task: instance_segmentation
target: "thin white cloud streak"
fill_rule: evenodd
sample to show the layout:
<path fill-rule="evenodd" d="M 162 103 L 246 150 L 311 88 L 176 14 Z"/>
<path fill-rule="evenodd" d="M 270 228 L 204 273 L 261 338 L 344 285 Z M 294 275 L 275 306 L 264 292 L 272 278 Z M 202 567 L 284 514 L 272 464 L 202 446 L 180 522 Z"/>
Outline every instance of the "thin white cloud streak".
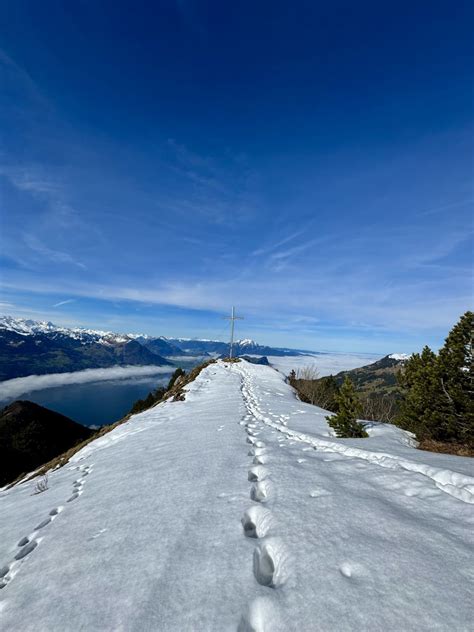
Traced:
<path fill-rule="evenodd" d="M 298 237 L 305 233 L 304 229 L 297 231 L 278 241 L 265 247 L 259 248 L 255 250 L 250 254 L 253 256 L 258 256 L 262 255 L 267 254 Z"/>
<path fill-rule="evenodd" d="M 53 307 L 58 307 L 76 302 L 76 299 L 66 299 L 68 300 L 61 301 L 53 305 Z"/>
<path fill-rule="evenodd" d="M 469 198 L 461 201 L 427 209 L 422 211 L 415 214 L 419 217 L 423 217 L 439 213 L 454 208 L 465 206 L 470 204 L 474 204 L 474 198 Z"/>
<path fill-rule="evenodd" d="M 296 255 L 319 243 L 323 243 L 329 240 L 329 237 L 323 237 L 321 238 L 316 238 L 300 244 L 286 250 L 277 252 L 270 255 L 270 259 L 275 260 L 287 259 L 288 258 Z"/>
<path fill-rule="evenodd" d="M 48 259 L 54 263 L 64 263 L 73 265 L 85 270 L 86 268 L 85 264 L 77 260 L 68 253 L 67 253 L 52 249 L 39 240 L 36 236 L 29 234 L 24 234 L 24 243 L 34 252 L 43 257 Z"/>
<path fill-rule="evenodd" d="M 18 64 L 2 49 L 0 49 L 0 68 L 3 69 L 3 73 L 9 73 L 9 77 L 5 76 L 2 81 L 11 80 L 20 87 L 25 97 L 31 102 L 48 110 L 52 107 L 50 103 L 41 92 L 37 85 L 29 74 Z"/>
<path fill-rule="evenodd" d="M 0 301 L 0 310 L 9 310 L 16 309 L 17 306 L 12 303 L 8 302 Z"/>
<path fill-rule="evenodd" d="M 74 384 L 81 384 L 104 381 L 137 377 L 151 376 L 157 374 L 170 373 L 173 367 L 141 366 L 128 366 L 126 367 L 115 367 L 99 369 L 88 369 L 76 372 L 60 373 L 44 375 L 33 375 L 22 377 L 0 382 L 0 401 L 3 401 L 15 399 L 22 395 L 35 391 L 56 387 Z"/>
<path fill-rule="evenodd" d="M 0 175 L 7 179 L 13 187 L 41 204 L 42 209 L 33 215 L 27 217 L 20 223 L 10 220 L 10 228 L 2 238 L 2 247 L 4 255 L 16 262 L 20 267 L 32 269 L 45 262 L 51 262 L 57 264 L 68 264 L 86 271 L 87 267 L 80 257 L 70 254 L 78 245 L 83 249 L 86 235 L 98 242 L 105 243 L 105 237 L 96 222 L 89 222 L 71 204 L 67 184 L 59 179 L 55 171 L 36 164 L 29 164 L 20 167 L 4 164 L 0 166 Z M 53 248 L 50 244 L 54 233 Z M 53 234 L 50 227 L 54 227 Z M 61 248 L 56 248 L 59 243 Z"/>

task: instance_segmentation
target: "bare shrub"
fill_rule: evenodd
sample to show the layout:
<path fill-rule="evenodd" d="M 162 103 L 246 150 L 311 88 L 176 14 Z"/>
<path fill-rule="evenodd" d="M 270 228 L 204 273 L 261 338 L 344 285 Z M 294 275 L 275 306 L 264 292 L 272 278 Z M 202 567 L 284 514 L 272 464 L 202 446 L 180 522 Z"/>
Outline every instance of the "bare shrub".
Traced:
<path fill-rule="evenodd" d="M 319 373 L 315 365 L 311 365 L 300 369 L 296 372 L 296 381 L 298 385 L 298 391 L 303 400 L 314 405 L 319 391 L 316 380 L 319 380 Z"/>
<path fill-rule="evenodd" d="M 48 483 L 48 475 L 46 472 L 37 482 L 35 487 L 34 494 L 38 494 L 43 492 L 47 490 L 49 486 Z"/>
<path fill-rule="evenodd" d="M 335 397 L 338 391 L 338 387 L 333 377 L 329 376 L 320 378 L 316 365 L 310 365 L 290 374 L 289 379 L 290 384 L 296 389 L 301 400 L 328 410 L 335 412 L 337 408 L 337 404 Z"/>
<path fill-rule="evenodd" d="M 362 409 L 362 418 L 367 420 L 378 421 L 389 423 L 393 423 L 399 411 L 399 401 L 395 396 L 390 395 L 369 394 L 361 397 Z"/>

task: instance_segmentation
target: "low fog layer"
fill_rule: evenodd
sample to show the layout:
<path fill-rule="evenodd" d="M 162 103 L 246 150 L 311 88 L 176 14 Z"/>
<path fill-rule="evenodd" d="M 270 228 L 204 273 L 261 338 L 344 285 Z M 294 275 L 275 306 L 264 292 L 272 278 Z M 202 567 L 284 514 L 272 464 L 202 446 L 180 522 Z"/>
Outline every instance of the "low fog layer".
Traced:
<path fill-rule="evenodd" d="M 326 353 L 322 355 L 288 356 L 283 357 L 275 356 L 268 356 L 269 363 L 287 376 L 293 368 L 296 372 L 306 367 L 316 367 L 319 375 L 321 377 L 347 370 L 364 366 L 373 363 L 383 356 L 380 354 L 352 354 Z"/>
<path fill-rule="evenodd" d="M 105 381 L 135 377 L 141 377 L 172 372 L 173 367 L 167 366 L 160 366 L 133 366 L 90 369 L 75 372 L 59 373 L 44 375 L 32 375 L 24 377 L 11 379 L 0 383 L 0 401 L 12 400 L 17 398 L 23 394 L 43 389 L 71 384 L 76 384 L 100 381 Z"/>

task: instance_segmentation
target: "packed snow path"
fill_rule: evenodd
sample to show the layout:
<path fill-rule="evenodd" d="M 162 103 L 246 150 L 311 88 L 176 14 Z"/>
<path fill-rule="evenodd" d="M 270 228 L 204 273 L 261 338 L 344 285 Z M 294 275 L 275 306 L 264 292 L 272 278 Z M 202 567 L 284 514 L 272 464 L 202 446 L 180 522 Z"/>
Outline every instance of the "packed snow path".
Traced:
<path fill-rule="evenodd" d="M 34 495 L 35 481 L 0 492 L 0 629 L 20 631 L 227 631 L 450 630 L 472 630 L 471 599 L 474 472 L 471 459 L 415 451 L 407 434 L 390 426 L 374 423 L 368 439 L 342 441 L 331 436 L 322 410 L 299 402 L 280 374 L 269 367 L 241 364 L 210 364 L 188 388 L 185 402 L 168 402 L 146 411 L 84 448 L 67 466 L 50 474 L 48 491 Z"/>

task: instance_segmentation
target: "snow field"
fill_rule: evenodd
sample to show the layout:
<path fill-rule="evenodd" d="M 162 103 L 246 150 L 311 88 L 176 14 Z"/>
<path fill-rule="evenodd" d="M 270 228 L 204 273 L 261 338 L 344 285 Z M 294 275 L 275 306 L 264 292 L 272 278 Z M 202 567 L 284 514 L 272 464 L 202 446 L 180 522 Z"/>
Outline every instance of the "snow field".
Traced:
<path fill-rule="evenodd" d="M 185 402 L 166 402 L 134 417 L 80 451 L 67 466 L 50 474 L 48 491 L 33 496 L 34 480 L 0 493 L 0 629 L 22 632 L 116 631 L 177 631 L 302 632 L 470 630 L 472 621 L 471 609 L 473 512 L 470 500 L 473 468 L 469 459 L 414 451 L 408 434 L 383 424 L 371 424 L 369 439 L 341 440 L 331 437 L 322 410 L 299 402 L 281 374 L 270 368 L 242 363 L 227 365 L 221 362 L 207 367 L 187 390 Z"/>
<path fill-rule="evenodd" d="M 273 623 L 269 629 L 310 630 L 470 630 L 472 622 L 469 606 L 473 575 L 472 571 L 473 515 L 470 492 L 472 465 L 471 460 L 415 451 L 409 438 L 400 429 L 380 424 L 368 430 L 372 437 L 366 440 L 340 440 L 331 437 L 323 417 L 329 413 L 290 398 L 276 400 L 274 394 L 288 388 L 274 371 L 241 363 L 237 369 L 242 373 L 242 393 L 253 419 L 270 431 L 266 436 L 266 455 L 271 454 L 272 478 L 278 496 L 273 496 L 272 508 L 278 517 L 279 534 L 291 555 L 291 581 L 280 591 L 280 623 Z M 387 469 L 385 460 L 377 455 L 381 447 L 395 464 Z M 439 484 L 437 474 L 454 483 L 454 491 Z M 281 616 L 298 612 L 296 619 Z M 305 431 L 290 430 L 293 424 Z M 458 467 L 463 473 L 452 471 L 451 466 Z M 263 619 L 258 611 L 255 620 Z M 355 445 L 368 446 L 365 451 Z"/>

